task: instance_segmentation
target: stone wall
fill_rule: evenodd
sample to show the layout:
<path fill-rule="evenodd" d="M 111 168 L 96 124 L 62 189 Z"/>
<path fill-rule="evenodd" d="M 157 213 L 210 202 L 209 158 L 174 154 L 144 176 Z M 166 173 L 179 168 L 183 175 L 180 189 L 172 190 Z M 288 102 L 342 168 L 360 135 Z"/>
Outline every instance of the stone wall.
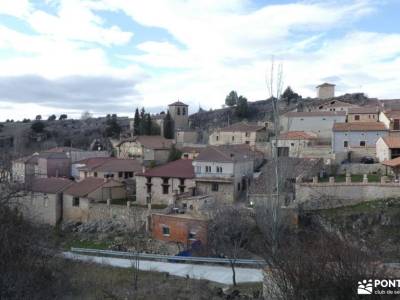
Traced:
<path fill-rule="evenodd" d="M 296 183 L 296 199 L 293 204 L 299 205 L 304 209 L 322 209 L 354 205 L 364 202 L 382 199 L 399 197 L 400 193 L 400 184 L 396 183 L 350 183 Z"/>
<path fill-rule="evenodd" d="M 340 174 L 344 174 L 348 173 L 360 175 L 367 174 L 376 173 L 385 174 L 386 172 L 386 167 L 381 164 L 366 164 L 356 163 L 353 163 L 349 164 L 343 164 L 339 166 L 337 173 Z"/>

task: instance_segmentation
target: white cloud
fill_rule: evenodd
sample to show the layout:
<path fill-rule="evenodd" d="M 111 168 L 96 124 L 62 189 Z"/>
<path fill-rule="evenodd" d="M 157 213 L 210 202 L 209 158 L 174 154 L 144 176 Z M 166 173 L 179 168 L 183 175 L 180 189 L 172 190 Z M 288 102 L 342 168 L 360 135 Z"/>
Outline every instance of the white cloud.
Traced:
<path fill-rule="evenodd" d="M 2 0 L 4 1 L 0 1 L 0 14 L 8 15 L 16 17 L 23 17 L 29 14 L 29 13 L 32 9 L 32 7 L 28 0 L 10 0 L 12 1 Z"/>

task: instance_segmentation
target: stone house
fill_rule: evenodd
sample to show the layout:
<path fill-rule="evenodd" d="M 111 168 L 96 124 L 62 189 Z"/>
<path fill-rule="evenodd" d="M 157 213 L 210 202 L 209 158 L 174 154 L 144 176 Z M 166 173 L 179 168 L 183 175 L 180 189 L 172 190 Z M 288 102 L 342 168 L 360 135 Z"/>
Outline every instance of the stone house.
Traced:
<path fill-rule="evenodd" d="M 125 159 L 134 158 L 148 166 L 151 162 L 158 164 L 162 164 L 167 162 L 168 158 L 171 148 L 174 143 L 174 140 L 166 139 L 161 136 L 138 136 L 133 138 L 121 141 L 116 145 L 117 157 Z"/>
<path fill-rule="evenodd" d="M 186 249 L 207 244 L 207 221 L 204 217 L 185 214 L 151 214 L 151 232 L 154 239 L 170 242 L 178 243 Z"/>
<path fill-rule="evenodd" d="M 350 159 L 365 156 L 376 156 L 376 143 L 378 139 L 387 135 L 388 131 L 384 124 L 379 122 L 358 122 L 356 123 L 335 123 L 332 130 L 333 131 L 332 140 L 332 150 L 336 157 L 342 159 Z"/>
<path fill-rule="evenodd" d="M 312 105 L 306 106 L 308 107 L 303 108 L 303 111 L 313 112 L 324 111 L 336 112 L 340 112 L 340 111 L 348 113 L 349 109 L 359 107 L 356 105 L 352 104 L 338 100 L 331 99 L 329 100 L 322 100 L 318 101 L 318 103 Z"/>
<path fill-rule="evenodd" d="M 256 124 L 252 124 L 244 122 L 239 122 L 226 127 L 215 130 L 209 137 L 209 145 L 215 146 L 222 145 L 229 145 L 246 144 L 251 146 L 255 146 L 259 143 L 264 143 L 268 141 L 268 134 L 265 126 Z"/>
<path fill-rule="evenodd" d="M 317 139 L 317 135 L 311 132 L 297 131 L 289 131 L 281 134 L 277 139 L 278 155 L 281 156 L 297 157 L 301 157 L 305 149 L 313 145 Z"/>
<path fill-rule="evenodd" d="M 286 205 L 290 203 L 295 199 L 295 183 L 300 177 L 304 181 L 310 181 L 314 176 L 318 176 L 324 168 L 324 164 L 323 159 L 317 158 L 305 158 L 283 157 L 279 157 L 278 161 L 280 173 L 281 196 Z M 263 165 L 259 172 L 255 173 L 254 182 L 249 186 L 248 200 L 251 205 L 264 205 L 272 196 L 275 192 L 276 181 L 275 170 L 275 165 L 274 161 L 269 161 L 267 164 Z"/>
<path fill-rule="evenodd" d="M 178 130 L 176 131 L 175 132 L 175 140 L 177 145 L 193 144 L 197 143 L 199 136 L 198 132 L 194 130 Z"/>
<path fill-rule="evenodd" d="M 385 137 L 380 137 L 376 143 L 376 155 L 379 161 L 380 162 L 384 162 L 383 161 L 395 159 L 395 158 L 400 157 L 400 137 L 394 136 L 383 136 Z"/>
<path fill-rule="evenodd" d="M 96 158 L 90 158 L 77 162 L 73 164 L 73 168 L 77 170 L 79 174 L 77 178 L 80 180 L 91 177 L 104 178 L 111 178 L 120 181 L 125 181 L 129 179 L 133 179 L 136 173 L 142 172 L 142 165 L 138 160 L 134 159 L 122 159 L 111 157 L 98 157 Z"/>
<path fill-rule="evenodd" d="M 178 148 L 182 153 L 181 159 L 194 159 L 198 156 L 200 152 L 206 148 L 206 145 L 200 144 L 202 145 L 197 145 L 180 147 Z"/>
<path fill-rule="evenodd" d="M 396 136 L 400 136 L 400 110 L 395 110 L 397 111 L 381 111 L 379 115 L 379 121 L 383 123 L 388 130 L 390 131 L 389 134 L 392 135 Z"/>
<path fill-rule="evenodd" d="M 283 115 L 282 116 L 280 121 L 282 130 L 282 132 L 289 131 L 299 131 L 312 132 L 318 135 L 318 138 L 322 140 L 330 141 L 332 134 L 332 128 L 335 123 L 340 123 L 346 121 L 346 111 L 313 111 L 311 112 L 289 112 Z"/>
<path fill-rule="evenodd" d="M 221 146 L 217 147 L 209 146 L 201 152 L 193 162 L 195 172 L 196 188 L 196 192 L 200 194 L 213 196 L 216 201 L 231 203 L 245 196 L 257 163 L 262 160 L 263 155 L 256 151 L 251 151 L 250 148 L 226 146 Z"/>
<path fill-rule="evenodd" d="M 327 99 L 332 98 L 335 96 L 335 85 L 333 84 L 328 83 L 325 83 L 321 84 L 316 87 L 317 93 L 317 98 L 323 99 Z"/>
<path fill-rule="evenodd" d="M 48 224 L 54 226 L 63 219 L 63 191 L 72 185 L 74 182 L 63 178 L 34 178 L 21 197 L 17 198 L 17 207 L 23 215 L 25 217 L 34 222 L 42 224 Z"/>
<path fill-rule="evenodd" d="M 86 222 L 88 218 L 90 202 L 99 202 L 106 203 L 108 200 L 112 202 L 114 200 L 126 199 L 127 194 L 124 184 L 118 181 L 110 179 L 97 178 L 91 177 L 93 178 L 87 178 L 81 181 L 75 183 L 64 190 L 63 205 L 63 220 Z"/>
<path fill-rule="evenodd" d="M 194 176 L 195 178 L 194 170 L 191 159 L 180 159 L 160 166 L 145 170 L 145 172 L 136 175 L 136 199 L 139 204 L 143 205 L 147 204 L 170 205 L 174 204 L 177 196 L 185 193 L 190 194 L 194 194 L 195 183 Z"/>
<path fill-rule="evenodd" d="M 379 122 L 379 108 L 377 107 L 372 107 L 374 106 L 369 107 L 365 106 L 366 107 L 355 107 L 349 108 L 347 118 L 347 122 L 351 123 L 356 122 Z"/>
<path fill-rule="evenodd" d="M 41 152 L 38 157 L 38 172 L 37 176 L 42 177 L 70 177 L 71 171 L 71 163 L 70 159 L 66 153 L 58 152 Z"/>
<path fill-rule="evenodd" d="M 16 159 L 12 161 L 12 177 L 13 181 L 21 183 L 29 183 L 38 173 L 38 156 L 39 158 L 38 152 L 34 154 L 29 156 Z"/>

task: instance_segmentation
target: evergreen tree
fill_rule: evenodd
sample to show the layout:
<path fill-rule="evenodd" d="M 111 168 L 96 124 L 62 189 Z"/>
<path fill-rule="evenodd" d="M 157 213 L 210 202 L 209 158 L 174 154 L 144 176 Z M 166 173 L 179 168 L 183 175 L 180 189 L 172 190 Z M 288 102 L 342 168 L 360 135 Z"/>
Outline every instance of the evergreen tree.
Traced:
<path fill-rule="evenodd" d="M 164 137 L 168 139 L 173 139 L 174 135 L 173 125 L 173 121 L 170 115 L 169 111 L 168 111 L 166 116 L 164 119 Z"/>
<path fill-rule="evenodd" d="M 105 133 L 107 137 L 109 137 L 118 138 L 121 132 L 121 128 L 117 121 L 117 116 L 118 115 L 114 114 L 111 116 L 108 114 L 106 117 L 106 128 Z"/>
<path fill-rule="evenodd" d="M 180 159 L 182 155 L 182 152 L 178 149 L 176 148 L 174 144 L 171 147 L 169 154 L 168 161 L 174 161 Z"/>
<path fill-rule="evenodd" d="M 146 136 L 147 135 L 151 135 L 152 133 L 152 122 L 150 114 L 146 114 L 146 119 L 144 128 Z"/>
<path fill-rule="evenodd" d="M 140 135 L 140 119 L 139 112 L 138 108 L 136 108 L 134 118 L 134 133 L 135 137 L 136 135 Z"/>
<path fill-rule="evenodd" d="M 44 123 L 39 120 L 37 120 L 31 125 L 31 129 L 36 133 L 40 133 L 44 131 L 45 125 Z"/>
<path fill-rule="evenodd" d="M 65 120 L 69 117 L 65 114 L 62 114 L 59 116 L 59 120 Z"/>
<path fill-rule="evenodd" d="M 246 118 L 248 115 L 248 107 L 247 98 L 243 97 L 244 96 L 239 96 L 237 103 L 236 110 L 236 115 L 240 118 Z"/>
<path fill-rule="evenodd" d="M 238 99 L 239 99 L 236 91 L 232 91 L 226 96 L 225 103 L 225 104 L 231 107 L 232 106 L 236 105 L 238 103 Z"/>
<path fill-rule="evenodd" d="M 287 105 L 289 105 L 293 100 L 297 100 L 302 98 L 302 96 L 294 92 L 290 86 L 288 86 L 283 93 L 281 98 L 286 101 Z"/>
<path fill-rule="evenodd" d="M 140 120 L 139 131 L 140 135 L 144 135 L 145 133 L 145 121 L 146 123 L 145 115 L 145 111 L 144 107 L 142 107 L 140 113 Z"/>

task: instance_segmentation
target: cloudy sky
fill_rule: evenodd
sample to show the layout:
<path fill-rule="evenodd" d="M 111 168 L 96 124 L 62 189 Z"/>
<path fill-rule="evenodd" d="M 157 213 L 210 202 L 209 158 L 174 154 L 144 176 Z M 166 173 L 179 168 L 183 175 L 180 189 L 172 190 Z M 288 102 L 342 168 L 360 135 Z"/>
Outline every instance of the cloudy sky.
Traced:
<path fill-rule="evenodd" d="M 400 98 L 400 0 L 311 0 L 307 1 L 193 0 L 0 0 L 0 120 L 9 119 L 33 118 L 38 113 L 44 115 L 65 113 L 77 116 L 87 109 L 96 115 L 111 113 L 132 116 L 135 106 L 144 106 L 155 112 L 177 99 L 190 104 L 192 113 L 200 106 L 204 108 L 220 108 L 230 90 L 234 89 L 252 101 L 268 97 L 265 80 L 272 56 L 283 63 L 285 86 L 289 85 L 304 96 L 315 96 L 314 85 L 327 81 L 337 84 L 337 94 L 362 91 L 372 97 L 387 98 Z"/>

